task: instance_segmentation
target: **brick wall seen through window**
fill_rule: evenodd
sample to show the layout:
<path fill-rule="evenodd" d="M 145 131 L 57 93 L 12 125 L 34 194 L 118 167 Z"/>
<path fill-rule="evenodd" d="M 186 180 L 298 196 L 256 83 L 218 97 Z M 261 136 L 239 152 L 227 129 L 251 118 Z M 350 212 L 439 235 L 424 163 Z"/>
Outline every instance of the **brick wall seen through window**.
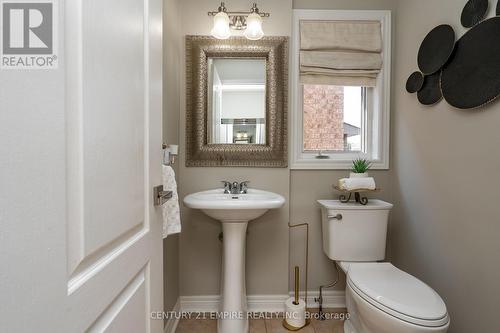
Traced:
<path fill-rule="evenodd" d="M 349 87 L 322 85 L 303 85 L 303 147 L 304 151 L 361 151 L 362 119 L 363 106 L 362 99 L 362 87 Z"/>

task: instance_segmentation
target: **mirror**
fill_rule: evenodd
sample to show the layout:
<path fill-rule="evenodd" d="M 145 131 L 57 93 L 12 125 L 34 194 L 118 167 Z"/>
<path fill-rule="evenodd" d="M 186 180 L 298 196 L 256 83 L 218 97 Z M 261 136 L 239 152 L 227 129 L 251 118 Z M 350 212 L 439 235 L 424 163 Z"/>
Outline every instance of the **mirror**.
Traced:
<path fill-rule="evenodd" d="M 265 37 L 259 40 L 249 40 L 243 37 L 233 37 L 226 40 L 221 40 L 207 36 L 186 36 L 186 167 L 197 167 L 239 166 L 244 167 L 286 167 L 288 162 L 287 153 L 288 61 L 288 38 L 279 36 Z"/>
<path fill-rule="evenodd" d="M 266 58 L 261 58 L 252 59 L 248 58 L 216 58 L 210 57 L 208 61 L 208 74 L 207 137 L 208 144 L 266 144 Z"/>

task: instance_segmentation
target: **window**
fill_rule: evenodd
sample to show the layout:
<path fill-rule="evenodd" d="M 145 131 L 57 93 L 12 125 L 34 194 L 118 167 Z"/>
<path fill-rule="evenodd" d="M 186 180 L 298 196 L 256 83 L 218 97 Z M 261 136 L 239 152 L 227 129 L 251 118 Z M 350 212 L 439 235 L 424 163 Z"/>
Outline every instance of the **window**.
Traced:
<path fill-rule="evenodd" d="M 373 169 L 388 169 L 389 163 L 390 58 L 391 43 L 390 34 L 390 11 L 342 11 L 320 10 L 294 10 L 292 58 L 292 125 L 290 164 L 292 169 L 349 169 L 353 158 L 362 157 L 373 161 Z M 303 64 L 299 61 L 300 47 L 300 21 L 313 22 L 317 21 L 363 21 L 368 22 L 379 21 L 382 32 L 382 68 L 371 86 L 351 85 L 317 84 L 313 82 L 302 82 L 300 77 Z"/>

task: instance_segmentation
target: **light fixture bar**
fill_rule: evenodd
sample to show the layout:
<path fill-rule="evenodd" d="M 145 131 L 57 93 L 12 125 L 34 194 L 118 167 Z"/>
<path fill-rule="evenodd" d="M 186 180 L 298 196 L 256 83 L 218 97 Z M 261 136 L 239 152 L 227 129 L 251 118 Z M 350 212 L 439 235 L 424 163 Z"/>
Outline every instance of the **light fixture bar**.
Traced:
<path fill-rule="evenodd" d="M 246 16 L 253 12 L 247 11 L 248 12 L 240 11 L 226 11 L 226 13 L 230 16 Z M 262 12 L 258 12 L 258 13 L 260 16 L 265 18 L 270 17 L 270 13 Z M 210 11 L 212 12 L 208 12 L 208 16 L 214 16 L 220 12 L 217 11 Z"/>
<path fill-rule="evenodd" d="M 259 12 L 257 5 L 254 3 L 250 11 L 227 11 L 224 2 L 222 2 L 217 11 L 212 11 L 208 12 L 208 16 L 213 16 L 217 15 L 220 11 L 224 12 L 230 16 L 247 16 L 252 13 L 256 13 L 265 18 L 270 17 L 270 13 L 263 12 Z"/>

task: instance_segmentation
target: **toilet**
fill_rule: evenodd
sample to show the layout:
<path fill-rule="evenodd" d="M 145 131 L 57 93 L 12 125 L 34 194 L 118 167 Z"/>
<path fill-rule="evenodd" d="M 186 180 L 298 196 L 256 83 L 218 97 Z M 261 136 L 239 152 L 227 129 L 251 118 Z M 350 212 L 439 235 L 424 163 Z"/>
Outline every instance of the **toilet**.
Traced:
<path fill-rule="evenodd" d="M 386 238 L 389 213 L 394 205 L 380 200 L 371 200 L 365 205 L 353 202 L 343 203 L 336 200 L 319 200 L 322 212 L 323 250 L 329 258 L 337 262 L 346 275 L 346 305 L 350 318 L 344 322 L 344 333 L 422 333 L 426 332 L 441 333 L 447 332 L 450 320 L 443 300 L 433 289 L 418 279 L 387 262 L 381 262 L 385 257 Z"/>

